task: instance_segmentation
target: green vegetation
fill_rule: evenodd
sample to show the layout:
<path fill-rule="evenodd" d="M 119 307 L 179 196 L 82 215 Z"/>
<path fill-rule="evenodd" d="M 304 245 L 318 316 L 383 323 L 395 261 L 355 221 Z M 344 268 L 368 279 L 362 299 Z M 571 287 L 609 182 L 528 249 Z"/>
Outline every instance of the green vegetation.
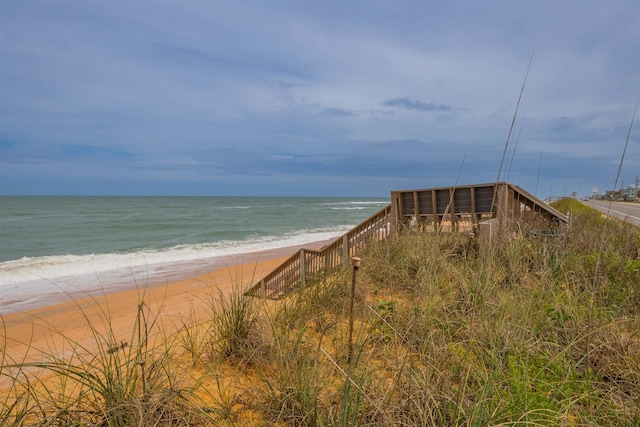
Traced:
<path fill-rule="evenodd" d="M 236 294 L 212 297 L 210 320 L 203 323 L 181 319 L 182 328 L 175 334 L 163 335 L 157 314 L 149 313 L 142 301 L 129 344 L 123 344 L 92 326 L 99 351 L 90 355 L 78 347 L 71 358 L 50 357 L 50 362 L 35 365 L 3 359 L 0 376 L 12 385 L 0 393 L 0 425 L 94 425 L 98 426 L 151 425 L 410 425 L 475 426 L 494 425 L 621 426 L 640 425 L 640 229 L 608 219 L 576 201 L 561 201 L 555 208 L 573 212 L 573 227 L 561 238 L 535 237 L 514 228 L 485 248 L 465 234 L 430 234 L 407 231 L 371 245 L 357 274 L 352 363 L 347 363 L 351 273 L 350 267 L 317 286 L 310 287 L 280 302 L 265 302 Z"/>

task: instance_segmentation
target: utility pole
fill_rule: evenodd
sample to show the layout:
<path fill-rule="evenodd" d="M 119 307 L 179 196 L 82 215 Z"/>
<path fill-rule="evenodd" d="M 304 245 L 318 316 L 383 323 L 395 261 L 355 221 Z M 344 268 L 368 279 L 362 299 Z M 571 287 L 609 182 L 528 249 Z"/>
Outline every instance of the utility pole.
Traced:
<path fill-rule="evenodd" d="M 639 176 L 637 175 L 636 177 L 635 186 L 634 201 L 638 202 L 638 190 L 639 180 Z"/>

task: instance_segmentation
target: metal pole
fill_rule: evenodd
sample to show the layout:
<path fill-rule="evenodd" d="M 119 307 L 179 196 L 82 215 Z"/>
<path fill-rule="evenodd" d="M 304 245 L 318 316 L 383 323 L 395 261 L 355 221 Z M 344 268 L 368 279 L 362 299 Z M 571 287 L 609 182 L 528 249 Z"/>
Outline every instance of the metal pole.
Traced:
<path fill-rule="evenodd" d="M 350 364 L 353 356 L 353 345 L 352 341 L 354 318 L 353 319 L 354 305 L 355 294 L 356 278 L 356 273 L 360 265 L 361 258 L 356 257 L 352 257 L 353 272 L 352 279 L 351 293 L 350 298 L 349 320 L 348 343 L 348 352 L 347 363 Z"/>
<path fill-rule="evenodd" d="M 348 353 L 347 360 L 348 366 L 346 374 L 344 389 L 342 412 L 342 417 L 343 421 L 346 420 L 349 396 L 349 393 L 351 381 L 351 377 L 353 370 L 353 346 L 352 342 L 353 326 L 353 314 L 355 290 L 356 278 L 356 273 L 359 267 L 361 259 L 357 257 L 352 257 L 353 273 L 351 291 L 351 297 L 349 315 L 348 347 Z"/>

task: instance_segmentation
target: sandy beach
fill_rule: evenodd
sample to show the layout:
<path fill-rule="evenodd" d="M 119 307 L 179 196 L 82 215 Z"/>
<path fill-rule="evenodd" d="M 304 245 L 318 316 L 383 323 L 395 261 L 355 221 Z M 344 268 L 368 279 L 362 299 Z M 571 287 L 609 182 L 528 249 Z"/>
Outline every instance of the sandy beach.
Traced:
<path fill-rule="evenodd" d="M 142 288 L 130 287 L 124 290 L 105 292 L 100 295 L 75 295 L 69 300 L 25 311 L 2 315 L 3 364 L 40 361 L 55 355 L 62 357 L 80 347 L 89 352 L 96 346 L 95 331 L 113 332 L 116 342 L 128 343 L 135 325 L 138 306 L 143 301 L 150 316 L 155 318 L 160 325 L 163 334 L 170 333 L 186 321 L 194 321 L 205 316 L 212 296 L 219 292 L 228 293 L 237 288 L 245 289 L 272 270 L 302 247 L 319 248 L 327 242 L 322 241 L 305 245 L 227 257 L 212 271 L 187 278 L 175 279 L 168 273 L 166 283 L 152 283 Z"/>

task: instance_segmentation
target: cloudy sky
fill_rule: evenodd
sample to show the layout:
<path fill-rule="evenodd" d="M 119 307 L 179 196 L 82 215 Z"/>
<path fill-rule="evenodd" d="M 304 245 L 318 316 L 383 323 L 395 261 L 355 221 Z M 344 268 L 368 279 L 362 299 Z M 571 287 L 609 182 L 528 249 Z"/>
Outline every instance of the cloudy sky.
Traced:
<path fill-rule="evenodd" d="M 613 187 L 636 103 L 640 97 L 640 2 L 636 1 L 276 1 L 0 1 L 0 194 L 109 195 L 271 195 L 388 196 L 389 190 L 496 182 L 525 73 L 534 55 L 500 177 L 541 196 L 591 193 L 593 185 L 602 190 Z M 618 186 L 631 184 L 640 173 L 640 114 L 632 130 Z"/>

